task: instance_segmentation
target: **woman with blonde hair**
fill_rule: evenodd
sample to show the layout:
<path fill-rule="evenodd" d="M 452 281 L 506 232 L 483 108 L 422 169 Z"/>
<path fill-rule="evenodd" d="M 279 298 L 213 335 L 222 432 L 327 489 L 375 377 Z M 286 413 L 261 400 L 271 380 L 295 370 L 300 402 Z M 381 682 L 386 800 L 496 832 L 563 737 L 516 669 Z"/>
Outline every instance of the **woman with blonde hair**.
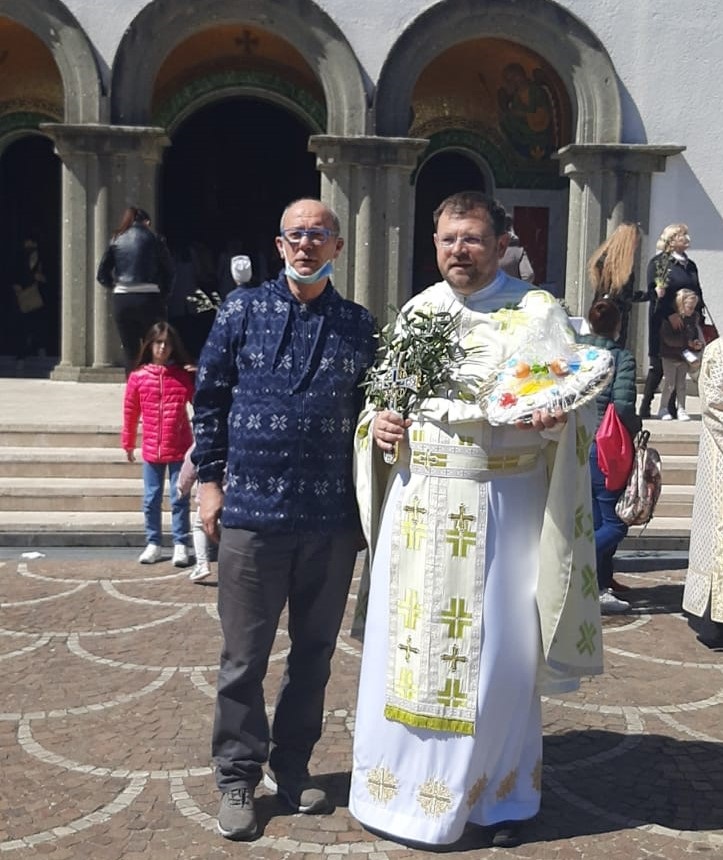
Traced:
<path fill-rule="evenodd" d="M 648 295 L 650 299 L 648 352 L 649 358 L 649 368 L 639 415 L 643 418 L 651 418 L 651 403 L 663 376 L 663 370 L 660 352 L 661 343 L 660 336 L 663 321 L 667 320 L 675 332 L 683 329 L 683 320 L 676 306 L 676 294 L 683 289 L 692 290 L 698 297 L 698 311 L 703 318 L 704 303 L 696 265 L 686 254 L 691 241 L 687 225 L 683 223 L 673 223 L 664 228 L 656 244 L 657 253 L 650 261 L 647 268 Z M 660 404 L 660 415 L 668 414 L 672 417 L 678 416 L 674 393 L 668 403 Z"/>
<path fill-rule="evenodd" d="M 632 303 L 645 301 L 649 299 L 647 292 L 634 289 L 634 264 L 635 256 L 640 240 L 640 229 L 638 225 L 630 222 L 622 222 L 611 234 L 593 253 L 588 262 L 588 275 L 593 291 L 593 303 L 604 299 L 612 301 L 620 311 L 621 319 L 621 328 L 617 342 L 619 346 L 624 347 L 626 342 L 629 319 Z"/>

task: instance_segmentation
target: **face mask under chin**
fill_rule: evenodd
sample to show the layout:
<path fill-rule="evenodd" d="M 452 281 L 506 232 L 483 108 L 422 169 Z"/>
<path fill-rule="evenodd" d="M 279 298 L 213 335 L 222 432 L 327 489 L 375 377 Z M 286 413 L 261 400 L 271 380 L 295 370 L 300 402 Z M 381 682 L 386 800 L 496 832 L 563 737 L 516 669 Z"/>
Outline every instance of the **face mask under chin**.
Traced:
<path fill-rule="evenodd" d="M 320 268 L 314 272 L 308 275 L 303 275 L 297 272 L 287 259 L 285 262 L 285 275 L 289 278 L 300 284 L 309 285 L 315 284 L 325 278 L 330 277 L 333 271 L 333 265 L 332 261 L 328 261 Z"/>

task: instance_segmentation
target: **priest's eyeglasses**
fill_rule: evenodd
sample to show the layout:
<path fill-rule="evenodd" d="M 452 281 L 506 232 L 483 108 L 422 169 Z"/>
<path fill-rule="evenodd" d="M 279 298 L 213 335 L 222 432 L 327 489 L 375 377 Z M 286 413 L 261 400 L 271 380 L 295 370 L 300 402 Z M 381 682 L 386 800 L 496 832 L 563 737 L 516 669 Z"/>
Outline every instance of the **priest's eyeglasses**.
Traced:
<path fill-rule="evenodd" d="M 329 238 L 338 235 L 327 228 L 317 228 L 303 229 L 297 228 L 281 229 L 281 236 L 293 247 L 299 246 L 303 238 L 307 238 L 310 243 L 314 246 L 320 246 L 327 242 Z"/>
<path fill-rule="evenodd" d="M 471 235 L 457 235 L 453 236 L 447 235 L 437 237 L 440 246 L 446 250 L 451 250 L 459 241 L 464 247 L 471 248 L 481 247 L 487 240 L 496 238 L 495 234 L 488 234 L 483 236 Z"/>

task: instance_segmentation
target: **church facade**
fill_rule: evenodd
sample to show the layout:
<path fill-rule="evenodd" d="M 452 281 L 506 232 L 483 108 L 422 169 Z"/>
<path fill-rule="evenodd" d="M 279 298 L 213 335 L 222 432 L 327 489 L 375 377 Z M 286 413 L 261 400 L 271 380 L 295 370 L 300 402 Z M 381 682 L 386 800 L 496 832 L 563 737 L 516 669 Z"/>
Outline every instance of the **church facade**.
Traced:
<path fill-rule="evenodd" d="M 284 204 L 302 195 L 319 195 L 338 212 L 347 245 L 335 268 L 334 285 L 385 320 L 388 310 L 437 278 L 432 249 L 432 210 L 445 195 L 464 188 L 479 188 L 499 198 L 508 209 L 535 268 L 536 280 L 563 298 L 574 313 L 584 313 L 590 298 L 584 266 L 591 251 L 623 220 L 639 222 L 643 232 L 638 279 L 661 229 L 670 222 L 688 223 L 708 307 L 723 319 L 723 303 L 713 290 L 723 258 L 721 167 L 716 155 L 722 117 L 712 110 L 721 76 L 703 75 L 723 57 L 723 16 L 716 0 L 624 4 L 614 0 L 420 0 L 399 4 L 370 0 L 361 8 L 352 0 L 127 0 L 122 5 L 105 0 L 0 0 L 0 220 L 4 236 L 0 258 L 3 353 L 15 333 L 11 314 L 13 258 L 27 235 L 37 235 L 54 300 L 49 303 L 48 348 L 59 356 L 51 375 L 57 379 L 102 379 L 121 362 L 108 293 L 95 282 L 97 264 L 126 205 L 146 208 L 175 253 L 193 246 L 211 273 L 231 247 L 250 253 L 258 273 L 277 271 L 273 240 Z M 644 356 L 645 314 L 636 321 L 635 346 Z"/>

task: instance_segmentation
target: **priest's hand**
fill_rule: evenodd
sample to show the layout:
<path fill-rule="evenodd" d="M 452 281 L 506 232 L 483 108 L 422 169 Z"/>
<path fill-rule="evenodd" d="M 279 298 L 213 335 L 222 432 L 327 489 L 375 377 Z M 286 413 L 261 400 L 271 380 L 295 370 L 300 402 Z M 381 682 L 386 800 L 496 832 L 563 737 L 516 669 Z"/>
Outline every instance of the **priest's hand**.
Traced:
<path fill-rule="evenodd" d="M 395 445 L 401 442 L 404 438 L 407 429 L 412 423 L 411 419 L 405 419 L 398 413 L 389 410 L 385 410 L 380 412 L 375 416 L 372 427 L 372 434 L 377 445 L 382 451 L 392 451 Z"/>
<path fill-rule="evenodd" d="M 519 429 L 535 430 L 540 431 L 551 429 L 564 424 L 567 422 L 567 414 L 560 409 L 549 411 L 545 409 L 534 410 L 530 421 L 518 421 L 515 426 Z"/>

